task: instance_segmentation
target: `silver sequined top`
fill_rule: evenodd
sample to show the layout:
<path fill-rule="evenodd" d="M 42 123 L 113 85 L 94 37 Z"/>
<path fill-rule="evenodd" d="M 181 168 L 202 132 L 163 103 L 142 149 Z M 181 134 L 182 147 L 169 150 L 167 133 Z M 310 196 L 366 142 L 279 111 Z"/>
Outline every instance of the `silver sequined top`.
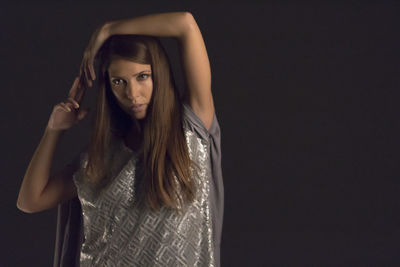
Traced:
<path fill-rule="evenodd" d="M 198 188 L 195 201 L 178 213 L 164 206 L 158 212 L 154 212 L 143 203 L 141 184 L 142 173 L 137 155 L 119 139 L 114 139 L 110 152 L 106 157 L 111 163 L 110 174 L 113 178 L 106 188 L 96 193 L 82 182 L 83 169 L 87 164 L 87 154 L 83 153 L 81 159 L 81 168 L 74 174 L 73 179 L 76 186 L 83 214 L 84 242 L 81 247 L 80 258 L 80 266 L 219 266 L 219 251 L 222 221 L 222 209 L 218 210 L 214 208 L 223 206 L 223 193 L 222 188 L 210 190 L 216 183 L 212 180 L 214 171 L 212 166 L 211 157 L 212 136 L 204 129 L 200 129 L 204 133 L 199 133 L 199 121 L 189 106 L 184 105 L 184 130 L 190 158 L 196 162 L 200 168 L 200 172 L 195 172 L 192 168 L 192 176 Z M 214 115 L 214 129 L 218 123 Z M 214 195 L 219 191 L 219 196 Z"/>

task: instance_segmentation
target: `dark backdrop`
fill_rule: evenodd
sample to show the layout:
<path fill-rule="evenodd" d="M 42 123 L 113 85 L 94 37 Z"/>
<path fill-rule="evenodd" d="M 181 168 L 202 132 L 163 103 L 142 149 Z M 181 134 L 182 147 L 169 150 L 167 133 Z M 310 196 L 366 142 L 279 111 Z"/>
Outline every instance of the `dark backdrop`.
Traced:
<path fill-rule="evenodd" d="M 54 105 L 65 99 L 73 80 L 77 74 L 84 49 L 94 29 L 105 21 L 167 11 L 190 11 L 196 19 L 204 36 L 212 67 L 212 88 L 222 136 L 222 164 L 225 189 L 225 207 L 221 254 L 222 266 L 320 265 L 353 266 L 369 264 L 375 266 L 400 265 L 399 242 L 400 237 L 399 194 L 399 130 L 398 115 L 400 55 L 399 20 L 400 2 L 385 1 L 362 3 L 351 1 L 333 3 L 286 1 L 273 2 L 225 1 L 204 1 L 194 4 L 166 1 L 120 1 L 76 3 L 60 2 L 29 2 L 2 3 L 0 11 L 1 39 L 1 145 L 3 153 L 1 163 L 2 231 L 0 266 L 52 266 L 56 226 L 56 208 L 35 214 L 25 214 L 16 208 L 16 200 L 25 171 L 42 135 Z M 88 141 L 90 116 L 65 134 L 57 150 L 53 169 L 62 168 Z M 163 39 L 175 67 L 178 83 L 182 85 L 177 47 L 173 40 Z M 94 91 L 88 91 L 82 107 L 94 107 Z"/>

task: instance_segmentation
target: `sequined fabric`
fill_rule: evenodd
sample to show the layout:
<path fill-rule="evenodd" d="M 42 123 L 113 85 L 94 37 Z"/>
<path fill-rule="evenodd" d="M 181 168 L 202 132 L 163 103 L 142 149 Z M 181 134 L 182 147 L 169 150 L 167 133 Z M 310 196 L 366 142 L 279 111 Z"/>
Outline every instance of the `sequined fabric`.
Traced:
<path fill-rule="evenodd" d="M 213 232 L 210 203 L 210 179 L 211 175 L 210 152 L 210 144 L 206 139 L 200 138 L 186 126 L 185 135 L 189 150 L 190 158 L 196 162 L 200 168 L 200 172 L 192 170 L 193 178 L 197 186 L 197 194 L 194 202 L 183 208 L 182 212 L 178 213 L 164 206 L 158 212 L 154 212 L 143 203 L 144 199 L 141 194 L 142 176 L 141 165 L 136 154 L 125 145 L 122 140 L 116 139 L 107 157 L 111 164 L 110 175 L 114 177 L 104 190 L 96 192 L 82 182 L 82 167 L 74 174 L 73 179 L 77 187 L 79 199 L 82 207 L 84 235 L 85 239 L 80 252 L 80 260 L 81 266 L 216 266 Z M 81 166 L 85 167 L 87 163 L 87 153 L 82 156 L 83 161 Z"/>

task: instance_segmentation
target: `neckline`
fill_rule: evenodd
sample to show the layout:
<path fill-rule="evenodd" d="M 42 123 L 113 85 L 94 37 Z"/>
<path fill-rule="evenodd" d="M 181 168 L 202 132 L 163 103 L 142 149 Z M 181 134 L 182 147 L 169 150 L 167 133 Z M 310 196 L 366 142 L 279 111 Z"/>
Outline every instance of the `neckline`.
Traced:
<path fill-rule="evenodd" d="M 130 153 L 137 155 L 138 153 L 138 151 L 135 151 L 133 150 L 125 144 L 125 142 L 123 138 L 119 138 L 120 145 L 122 146 L 122 149 Z"/>
<path fill-rule="evenodd" d="M 127 146 L 126 145 L 123 139 L 122 138 L 120 142 L 122 145 L 123 149 L 124 149 L 130 152 L 134 152 L 132 149 Z"/>

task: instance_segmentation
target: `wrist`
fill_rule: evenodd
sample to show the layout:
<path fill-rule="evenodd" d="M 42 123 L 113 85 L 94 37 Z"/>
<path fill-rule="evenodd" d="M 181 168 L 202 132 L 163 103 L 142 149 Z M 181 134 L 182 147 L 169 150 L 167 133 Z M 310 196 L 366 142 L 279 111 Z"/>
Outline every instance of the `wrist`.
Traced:
<path fill-rule="evenodd" d="M 58 136 L 62 136 L 64 134 L 65 130 L 55 129 L 51 128 L 47 125 L 44 132 L 45 132 L 45 134 L 49 135 Z"/>

